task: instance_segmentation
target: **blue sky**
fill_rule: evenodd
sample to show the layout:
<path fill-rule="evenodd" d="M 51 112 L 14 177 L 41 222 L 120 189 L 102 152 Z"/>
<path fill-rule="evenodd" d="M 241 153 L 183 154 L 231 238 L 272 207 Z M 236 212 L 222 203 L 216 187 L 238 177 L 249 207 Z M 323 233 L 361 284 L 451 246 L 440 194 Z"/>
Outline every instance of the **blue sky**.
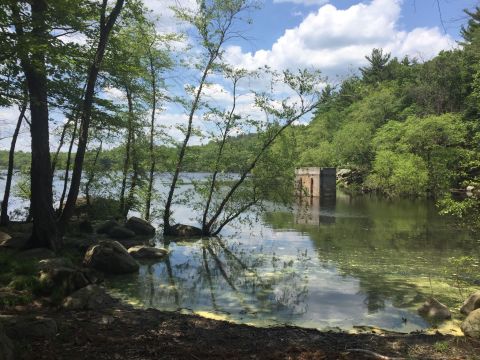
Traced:
<path fill-rule="evenodd" d="M 298 26 L 309 13 L 316 12 L 321 5 L 328 3 L 339 9 L 344 10 L 359 3 L 367 4 L 371 1 L 345 0 L 318 1 L 312 0 L 297 0 L 278 2 L 268 0 L 256 11 L 252 12 L 253 23 L 248 30 L 248 35 L 252 40 L 243 44 L 246 50 L 253 51 L 271 46 L 287 29 Z M 441 17 L 435 0 L 404 0 L 401 7 L 401 13 L 398 25 L 401 29 L 411 30 L 417 27 L 437 27 L 444 31 L 454 38 L 458 40 L 460 27 L 465 21 L 465 15 L 462 9 L 471 8 L 479 1 L 471 0 L 440 0 Z"/>
<path fill-rule="evenodd" d="M 243 33 L 248 39 L 229 43 L 225 49 L 225 60 L 236 66 L 252 70 L 265 64 L 277 69 L 311 67 L 319 69 L 334 83 L 358 71 L 358 67 L 365 65 L 365 55 L 369 55 L 374 47 L 382 48 L 398 57 L 408 56 L 417 58 L 421 61 L 430 59 L 440 51 L 454 48 L 459 37 L 460 26 L 467 21 L 462 9 L 480 5 L 480 0 L 439 0 L 441 8 L 441 17 L 435 0 L 265 0 L 260 9 L 251 12 L 252 24 L 242 25 Z M 168 9 L 173 5 L 180 5 L 196 9 L 196 0 L 143 0 L 147 7 L 151 8 L 156 16 L 160 16 L 157 26 L 162 31 L 174 31 L 181 28 Z M 16 108 L 0 108 L 0 148 L 8 148 L 10 141 L 8 137 L 13 131 L 18 112 Z M 177 125 L 184 123 L 185 114 L 172 107 L 158 115 L 158 124 L 170 124 L 172 129 Z M 231 98 L 229 91 L 220 82 L 206 90 L 212 98 L 228 103 Z M 31 147 L 27 128 L 19 141 L 19 148 L 27 150 Z M 61 115 L 51 114 L 60 125 L 64 120 Z M 251 109 L 251 100 L 246 99 L 243 105 L 246 110 Z M 173 129 L 172 136 L 181 139 L 181 133 Z M 113 89 L 117 94 L 122 91 Z M 50 141 L 55 144 L 55 138 Z"/>

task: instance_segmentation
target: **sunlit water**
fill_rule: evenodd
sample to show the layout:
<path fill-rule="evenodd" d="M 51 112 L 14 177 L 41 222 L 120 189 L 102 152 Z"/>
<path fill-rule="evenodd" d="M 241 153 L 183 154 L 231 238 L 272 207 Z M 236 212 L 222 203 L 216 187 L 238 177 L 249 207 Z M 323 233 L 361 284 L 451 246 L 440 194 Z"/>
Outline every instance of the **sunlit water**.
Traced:
<path fill-rule="evenodd" d="M 168 242 L 160 236 L 155 237 L 157 244 L 170 250 L 167 260 L 156 263 L 142 263 L 139 274 L 107 278 L 107 285 L 120 296 L 142 306 L 168 310 L 190 311 L 213 317 L 258 325 L 287 324 L 324 329 L 331 328 L 350 329 L 360 326 L 370 326 L 397 331 L 408 332 L 427 328 L 432 325 L 416 314 L 416 307 L 432 294 L 451 306 L 460 305 L 461 297 L 449 278 L 452 270 L 448 261 L 449 257 L 467 255 L 479 258 L 479 237 L 475 234 L 456 227 L 450 219 L 439 216 L 433 202 L 418 200 L 387 200 L 372 196 L 351 196 L 338 192 L 336 200 L 320 203 L 319 199 L 298 201 L 290 207 L 271 206 L 271 211 L 265 212 L 248 224 L 236 224 L 226 229 L 220 238 L 208 238 L 178 242 Z M 180 222 L 194 224 L 197 216 L 188 206 L 176 204 L 175 219 Z M 161 192 L 165 192 L 165 178 L 160 178 L 155 185 Z M 192 186 L 182 185 L 179 194 Z M 190 175 L 197 180 L 203 175 Z"/>

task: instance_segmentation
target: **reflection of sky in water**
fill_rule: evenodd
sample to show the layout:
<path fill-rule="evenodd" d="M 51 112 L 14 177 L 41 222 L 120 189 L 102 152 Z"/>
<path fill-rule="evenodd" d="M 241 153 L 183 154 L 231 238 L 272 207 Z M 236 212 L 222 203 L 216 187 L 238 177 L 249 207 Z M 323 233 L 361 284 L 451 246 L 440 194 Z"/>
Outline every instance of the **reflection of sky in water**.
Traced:
<path fill-rule="evenodd" d="M 294 212 L 280 206 L 267 213 L 251 226 L 226 227 L 222 238 L 189 242 L 164 244 L 161 236 L 157 240 L 160 245 L 169 247 L 170 253 L 167 261 L 142 265 L 139 274 L 109 279 L 109 284 L 125 297 L 136 300 L 144 306 L 172 310 L 180 309 L 213 313 L 237 321 L 263 325 L 288 323 L 301 326 L 321 328 L 336 327 L 346 329 L 362 325 L 402 331 L 412 331 L 427 327 L 427 323 L 417 315 L 414 309 L 419 302 L 417 289 L 401 277 L 424 278 L 432 275 L 432 269 L 437 270 L 452 256 L 478 253 L 478 242 L 468 234 L 452 227 L 451 223 L 438 216 L 432 203 L 424 201 L 398 200 L 394 202 L 367 196 L 353 198 L 338 192 L 336 201 L 323 203 L 305 201 L 293 205 Z M 194 225 L 199 214 L 186 206 L 176 204 L 173 217 L 178 221 Z M 186 184 L 179 188 L 177 196 L 192 188 L 189 181 L 199 179 L 202 175 L 195 174 L 182 178 Z M 156 182 L 156 189 L 164 194 L 168 181 L 163 177 Z M 54 184 L 58 195 L 62 183 L 57 179 Z M 13 197 L 12 206 L 26 205 Z M 393 281 L 388 277 L 392 275 L 401 279 Z M 0 180 L 0 192 L 5 183 Z"/>

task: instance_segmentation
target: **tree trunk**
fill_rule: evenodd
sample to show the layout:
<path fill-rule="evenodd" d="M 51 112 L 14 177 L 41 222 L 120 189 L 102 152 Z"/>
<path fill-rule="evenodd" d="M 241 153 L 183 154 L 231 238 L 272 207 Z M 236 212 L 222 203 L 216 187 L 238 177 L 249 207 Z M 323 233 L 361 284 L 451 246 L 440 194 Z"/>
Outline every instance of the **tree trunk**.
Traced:
<path fill-rule="evenodd" d="M 120 208 L 121 214 L 125 217 L 128 212 L 127 205 L 125 198 L 126 187 L 127 183 L 128 171 L 130 166 L 130 162 L 131 146 L 133 130 L 132 131 L 133 123 L 133 106 L 132 101 L 131 94 L 127 86 L 126 90 L 128 105 L 128 118 L 127 139 L 125 149 L 125 156 L 123 170 L 122 179 L 122 183 L 120 197 Z"/>
<path fill-rule="evenodd" d="M 188 123 L 186 134 L 179 153 L 175 170 L 170 187 L 165 206 L 163 219 L 164 221 L 164 235 L 169 235 L 171 232 L 170 218 L 171 214 L 171 208 L 173 200 L 173 197 L 178 179 L 182 168 L 186 150 L 193 128 L 193 117 L 199 105 L 202 91 L 205 84 L 208 73 L 212 66 L 214 61 L 218 54 L 219 48 L 217 48 L 216 52 L 212 53 L 208 62 L 205 68 L 198 88 L 189 114 Z"/>
<path fill-rule="evenodd" d="M 150 66 L 152 93 L 152 107 L 150 129 L 150 142 L 149 146 L 150 154 L 150 169 L 149 173 L 148 186 L 146 198 L 145 213 L 145 220 L 150 221 L 150 212 L 153 186 L 155 167 L 154 140 L 154 126 L 156 107 L 156 78 L 155 69 L 154 69 L 152 56 L 150 53 Z"/>
<path fill-rule="evenodd" d="M 95 175 L 95 168 L 100 154 L 102 150 L 103 141 L 100 138 L 100 144 L 96 152 L 92 166 L 92 170 L 89 175 L 88 178 L 87 182 L 85 186 L 85 194 L 87 206 L 91 207 L 90 206 L 91 204 L 90 191 L 90 187 L 94 179 Z"/>
<path fill-rule="evenodd" d="M 49 247 L 56 252 L 62 244 L 57 228 L 53 206 L 52 181 L 51 164 L 49 142 L 49 117 L 46 68 L 45 63 L 45 53 L 48 42 L 48 29 L 46 24 L 47 2 L 43 0 L 38 0 L 31 3 L 31 9 L 32 29 L 29 35 L 29 40 L 35 44 L 35 48 L 29 50 L 29 45 L 26 41 L 18 4 L 12 4 L 12 13 L 17 34 L 19 38 L 19 52 L 21 65 L 26 77 L 30 102 L 31 124 L 30 128 L 31 134 L 31 150 L 32 154 L 31 167 L 31 213 L 33 217 L 33 229 L 29 244 L 32 247 Z"/>
<path fill-rule="evenodd" d="M 107 44 L 110 33 L 124 4 L 124 0 L 117 0 L 113 9 L 110 14 L 106 17 L 107 0 L 103 0 L 100 17 L 100 29 L 99 40 L 94 60 L 89 68 L 87 84 L 82 109 L 82 114 L 79 133 L 79 140 L 72 174 L 72 178 L 66 204 L 59 221 L 61 230 L 63 232 L 69 220 L 73 214 L 79 191 L 84 159 L 88 140 L 88 134 L 91 118 L 91 113 L 94 97 L 96 82 Z"/>
<path fill-rule="evenodd" d="M 67 154 L 67 159 L 64 177 L 63 187 L 61 196 L 59 202 L 59 206 L 57 210 L 57 216 L 59 216 L 63 210 L 63 206 L 66 194 L 68 183 L 70 169 L 71 163 L 72 151 L 76 136 L 78 125 L 78 118 L 75 118 L 74 124 L 74 128 L 72 132 L 71 138 L 68 151 Z"/>
<path fill-rule="evenodd" d="M 1 206 L 0 225 L 6 226 L 9 222 L 8 209 L 8 205 L 13 174 L 14 162 L 14 155 L 16 143 L 23 119 L 27 108 L 28 98 L 26 97 L 20 109 L 20 114 L 17 121 L 16 127 L 14 131 L 10 148 L 9 153 L 8 167 L 4 195 L 3 200 Z"/>

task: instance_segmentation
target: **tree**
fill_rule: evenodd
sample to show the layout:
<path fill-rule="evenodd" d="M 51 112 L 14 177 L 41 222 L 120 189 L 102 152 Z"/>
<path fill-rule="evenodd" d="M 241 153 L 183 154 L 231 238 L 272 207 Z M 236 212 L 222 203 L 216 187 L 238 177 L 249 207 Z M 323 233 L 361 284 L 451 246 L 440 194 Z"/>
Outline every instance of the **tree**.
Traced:
<path fill-rule="evenodd" d="M 360 71 L 365 82 L 371 84 L 375 84 L 385 80 L 389 78 L 390 76 L 388 69 L 388 64 L 392 55 L 389 53 L 384 54 L 382 49 L 374 48 L 370 56 L 364 56 L 370 64 L 366 67 L 361 67 Z"/>
<path fill-rule="evenodd" d="M 88 134 L 90 123 L 96 83 L 107 45 L 110 34 L 124 4 L 124 0 L 116 0 L 115 5 L 111 11 L 107 16 L 107 0 L 103 0 L 100 11 L 99 34 L 99 38 L 95 55 L 88 72 L 87 83 L 84 100 L 82 106 L 82 113 L 79 131 L 79 138 L 70 187 L 66 203 L 59 221 L 61 229 L 64 232 L 66 225 L 73 213 L 79 191 L 81 177 L 85 153 L 88 140 Z"/>
<path fill-rule="evenodd" d="M 0 225 L 6 225 L 9 223 L 8 208 L 11 186 L 12 179 L 13 175 L 14 162 L 15 150 L 16 143 L 20 130 L 27 108 L 28 98 L 25 94 L 25 98 L 20 106 L 20 112 L 12 138 L 8 159 L 7 177 L 6 177 L 4 194 L 3 199 L 1 204 Z"/>
<path fill-rule="evenodd" d="M 163 220 L 164 224 L 164 234 L 167 235 L 171 233 L 171 225 L 170 223 L 172 202 L 179 176 L 184 162 L 186 150 L 191 136 L 194 129 L 193 124 L 194 117 L 201 106 L 201 101 L 202 93 L 208 77 L 211 72 L 215 69 L 217 60 L 220 56 L 225 42 L 235 36 L 238 36 L 234 28 L 235 22 L 239 20 L 239 15 L 250 6 L 246 0 L 232 0 L 228 1 L 216 0 L 210 1 L 201 1 L 199 4 L 199 9 L 194 11 L 180 8 L 175 9 L 177 16 L 193 26 L 200 37 L 203 53 L 203 57 L 197 67 L 201 73 L 200 79 L 196 85 L 190 89 L 193 100 L 185 102 L 185 107 L 188 112 L 187 126 L 185 132 L 184 140 L 180 146 L 174 173 L 165 204 Z"/>
<path fill-rule="evenodd" d="M 61 238 L 58 232 L 53 207 L 52 180 L 49 141 L 49 121 L 46 58 L 46 52 L 49 45 L 49 31 L 47 22 L 48 2 L 44 0 L 40 0 L 32 3 L 30 7 L 30 18 L 26 19 L 21 17 L 21 9 L 25 10 L 24 4 L 12 2 L 11 7 L 12 18 L 17 38 L 17 50 L 21 65 L 26 79 L 30 102 L 32 149 L 31 176 L 31 211 L 34 221 L 33 230 L 30 242 L 31 246 L 49 247 L 57 251 L 61 246 Z M 25 25 L 25 21 L 29 21 L 29 31 Z"/>

